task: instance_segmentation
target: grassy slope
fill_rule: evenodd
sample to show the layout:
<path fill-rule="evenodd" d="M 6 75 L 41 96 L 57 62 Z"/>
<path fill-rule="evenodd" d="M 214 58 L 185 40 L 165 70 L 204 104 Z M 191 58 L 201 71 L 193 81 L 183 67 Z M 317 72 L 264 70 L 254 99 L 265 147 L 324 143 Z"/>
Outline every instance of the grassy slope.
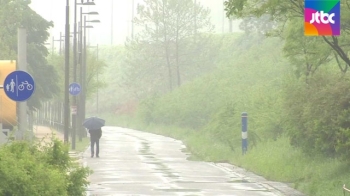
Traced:
<path fill-rule="evenodd" d="M 318 157 L 305 156 L 301 151 L 290 146 L 288 137 L 283 135 L 283 112 L 282 108 L 283 98 L 283 76 L 289 73 L 288 64 L 282 57 L 280 40 L 268 39 L 263 41 L 259 39 L 253 40 L 238 39 L 234 44 L 223 46 L 222 62 L 217 71 L 199 78 L 160 98 L 151 100 L 154 105 L 151 109 L 142 105 L 135 116 L 115 116 L 111 114 L 105 114 L 108 123 L 147 131 L 164 135 L 183 140 L 187 146 L 197 159 L 209 161 L 228 162 L 245 168 L 261 175 L 271 180 L 286 182 L 309 195 L 325 196 L 342 194 L 342 184 L 348 182 L 350 175 L 346 173 L 348 167 L 346 163 L 337 160 Z M 249 117 L 249 135 L 250 147 L 247 155 L 242 156 L 240 146 L 240 113 L 247 110 Z M 272 139 L 278 134 L 281 134 L 276 140 Z"/>

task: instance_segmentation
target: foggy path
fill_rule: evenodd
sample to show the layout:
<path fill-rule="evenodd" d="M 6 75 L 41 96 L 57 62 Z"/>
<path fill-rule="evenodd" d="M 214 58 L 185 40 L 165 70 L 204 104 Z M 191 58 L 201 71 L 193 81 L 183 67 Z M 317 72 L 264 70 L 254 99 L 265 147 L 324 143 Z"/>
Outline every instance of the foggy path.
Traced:
<path fill-rule="evenodd" d="M 249 182 L 242 174 L 236 173 L 225 168 L 212 163 L 192 161 L 187 160 L 188 155 L 184 150 L 185 146 L 180 141 L 161 136 L 129 129 L 113 127 L 105 127 L 103 130 L 103 135 L 100 142 L 100 158 L 90 158 L 90 148 L 88 148 L 84 154 L 84 163 L 95 171 L 88 179 L 92 182 L 88 188 L 88 195 L 218 195 L 257 196 L 267 196 L 282 195 L 269 186 L 256 182 Z"/>

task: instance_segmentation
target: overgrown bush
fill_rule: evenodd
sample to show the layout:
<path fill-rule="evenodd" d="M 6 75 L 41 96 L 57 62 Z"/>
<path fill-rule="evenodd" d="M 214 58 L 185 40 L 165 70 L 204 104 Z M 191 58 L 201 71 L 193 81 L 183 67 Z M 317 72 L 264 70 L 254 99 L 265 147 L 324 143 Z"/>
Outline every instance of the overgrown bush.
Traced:
<path fill-rule="evenodd" d="M 350 79 L 348 75 L 343 76 L 335 71 L 330 69 L 324 69 L 317 72 L 305 82 L 305 78 L 299 79 L 294 79 L 293 82 L 288 82 L 285 91 L 285 102 L 288 124 L 288 129 L 292 144 L 296 146 L 302 147 L 305 152 L 310 153 L 321 153 L 327 156 L 348 158 L 350 154 L 350 85 L 349 87 Z"/>
<path fill-rule="evenodd" d="M 25 195 L 36 196 L 50 196 L 54 195 L 67 196 L 74 196 L 85 195 L 85 188 L 88 184 L 87 178 L 91 171 L 89 168 L 81 166 L 69 157 L 69 146 L 54 138 L 51 143 L 45 144 L 41 142 L 37 143 L 33 143 L 25 141 L 15 141 L 9 144 L 4 145 L 0 147 L 0 195 L 9 196 L 21 196 Z"/>

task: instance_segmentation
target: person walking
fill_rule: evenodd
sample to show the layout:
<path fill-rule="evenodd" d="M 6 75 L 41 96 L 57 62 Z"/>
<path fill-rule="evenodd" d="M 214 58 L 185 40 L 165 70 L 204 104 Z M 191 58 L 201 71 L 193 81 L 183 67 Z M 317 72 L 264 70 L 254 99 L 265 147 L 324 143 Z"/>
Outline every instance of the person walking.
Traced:
<path fill-rule="evenodd" d="M 102 130 L 100 127 L 99 129 L 93 130 L 89 130 L 91 146 L 91 158 L 93 158 L 95 154 L 94 151 L 95 143 L 96 145 L 96 157 L 99 158 L 99 141 L 102 136 Z"/>

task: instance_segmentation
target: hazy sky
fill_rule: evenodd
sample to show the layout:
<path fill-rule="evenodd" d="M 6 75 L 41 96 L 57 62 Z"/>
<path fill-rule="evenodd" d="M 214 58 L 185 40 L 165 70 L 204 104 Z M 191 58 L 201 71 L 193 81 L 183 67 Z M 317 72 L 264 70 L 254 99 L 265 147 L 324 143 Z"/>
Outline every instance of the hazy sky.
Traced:
<path fill-rule="evenodd" d="M 88 34 L 88 40 L 91 45 L 110 45 L 112 41 L 111 37 L 112 31 L 112 17 L 113 19 L 113 44 L 123 44 L 127 36 L 130 36 L 131 32 L 132 1 L 132 0 L 95 0 L 95 6 L 83 6 L 83 13 L 91 11 L 95 11 L 99 12 L 99 15 L 93 15 L 89 16 L 89 20 L 99 19 L 102 23 L 90 23 L 86 25 L 93 25 L 94 29 L 89 29 Z M 57 40 L 61 31 L 64 35 L 65 25 L 65 18 L 66 0 L 32 0 L 31 6 L 36 12 L 47 20 L 53 21 L 55 26 L 50 31 L 51 36 L 54 36 Z M 224 25 L 224 31 L 227 32 L 229 27 L 228 25 L 228 21 L 225 17 L 224 24 L 223 21 L 224 17 L 223 4 L 223 0 L 196 0 L 206 7 L 211 8 L 211 18 L 212 22 L 216 27 L 215 31 L 221 33 Z M 70 29 L 73 33 L 74 13 L 74 0 L 70 0 Z M 238 23 L 235 21 L 233 30 L 238 31 Z M 79 20 L 79 14 L 80 6 L 77 7 L 77 23 Z M 137 4 L 138 3 L 144 0 L 135 0 L 135 9 Z M 82 0 L 77 0 L 79 4 Z M 51 43 L 51 39 L 47 41 Z M 58 43 L 54 44 L 58 46 Z"/>

